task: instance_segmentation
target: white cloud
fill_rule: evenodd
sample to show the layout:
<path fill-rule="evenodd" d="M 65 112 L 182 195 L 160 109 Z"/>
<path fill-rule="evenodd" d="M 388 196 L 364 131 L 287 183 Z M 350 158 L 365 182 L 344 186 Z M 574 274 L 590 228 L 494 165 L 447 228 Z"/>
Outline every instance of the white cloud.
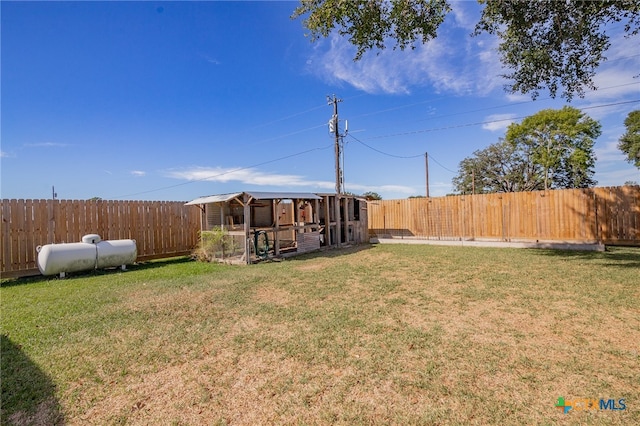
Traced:
<path fill-rule="evenodd" d="M 273 174 L 265 173 L 253 168 L 229 168 L 215 167 L 211 168 L 203 167 L 194 167 L 194 168 L 178 171 L 173 171 L 168 173 L 169 177 L 194 181 L 200 181 L 219 182 L 224 183 L 233 181 L 237 181 L 246 184 L 264 186 L 312 186 L 327 189 L 331 189 L 336 185 L 332 182 L 324 181 L 314 181 L 308 180 L 301 176 L 272 173 Z"/>
<path fill-rule="evenodd" d="M 640 54 L 623 59 L 613 61 L 609 63 L 605 62 L 596 74 L 594 78 L 594 82 L 598 90 L 588 92 L 584 99 L 589 102 L 601 102 L 607 100 L 619 100 L 627 96 L 633 96 L 637 99 L 640 94 L 640 78 L 638 78 L 640 67 Z"/>
<path fill-rule="evenodd" d="M 131 174 L 138 177 L 141 177 L 146 175 L 146 172 L 137 170 L 133 170 L 135 171 L 131 171 Z"/>
<path fill-rule="evenodd" d="M 451 13 L 457 26 L 466 30 L 470 32 L 474 30 L 475 26 L 478 21 L 480 17 L 478 11 L 480 10 L 476 7 L 475 11 L 470 9 L 468 1 L 453 1 L 449 3 L 451 7 Z"/>
<path fill-rule="evenodd" d="M 9 154 L 3 151 L 0 151 L 0 158 L 8 158 L 9 156 Z"/>
<path fill-rule="evenodd" d="M 498 114 L 490 115 L 486 117 L 485 122 L 482 126 L 483 130 L 496 131 L 502 131 L 506 129 L 509 125 L 515 121 L 516 114 L 507 113 L 509 114 Z"/>
<path fill-rule="evenodd" d="M 611 46 L 605 54 L 610 62 L 616 60 L 633 60 L 637 62 L 639 54 L 638 49 L 638 44 L 640 39 L 640 35 L 631 36 L 627 37 L 622 31 L 617 31 L 619 32 L 610 38 Z"/>
<path fill-rule="evenodd" d="M 303 187 L 328 191 L 333 191 L 335 188 L 335 182 L 331 181 L 311 180 L 299 175 L 294 175 L 262 172 L 254 168 L 245 168 L 239 169 L 216 167 L 211 168 L 203 167 L 196 167 L 179 171 L 172 171 L 168 173 L 169 177 L 194 181 L 202 181 L 226 183 L 236 181 L 246 185 L 270 186 L 293 187 Z M 365 192 L 369 191 L 382 192 L 396 192 L 410 194 L 416 192 L 413 188 L 400 185 L 363 185 L 346 181 L 345 186 L 346 190 L 356 192 Z"/>
<path fill-rule="evenodd" d="M 594 149 L 594 153 L 597 159 L 598 163 L 617 162 L 617 163 L 625 161 L 626 156 L 618 149 L 618 140 L 609 140 L 603 143 L 599 143 Z"/>
<path fill-rule="evenodd" d="M 495 38 L 490 36 L 470 37 L 467 32 L 453 31 L 448 33 L 439 34 L 437 38 L 425 44 L 418 44 L 415 49 L 395 50 L 390 47 L 379 52 L 367 51 L 359 61 L 353 61 L 356 50 L 347 39 L 334 32 L 328 38 L 317 43 L 314 56 L 307 61 L 309 71 L 334 84 L 342 82 L 368 93 L 409 94 L 412 88 L 430 85 L 440 92 L 461 95 L 475 94 L 485 95 L 504 84 L 499 61 L 497 57 Z"/>
<path fill-rule="evenodd" d="M 628 181 L 633 181 L 640 182 L 640 171 L 636 168 L 630 166 L 627 168 L 616 168 L 612 170 L 600 171 L 596 171 L 594 176 L 598 183 L 598 186 L 619 186 Z"/>

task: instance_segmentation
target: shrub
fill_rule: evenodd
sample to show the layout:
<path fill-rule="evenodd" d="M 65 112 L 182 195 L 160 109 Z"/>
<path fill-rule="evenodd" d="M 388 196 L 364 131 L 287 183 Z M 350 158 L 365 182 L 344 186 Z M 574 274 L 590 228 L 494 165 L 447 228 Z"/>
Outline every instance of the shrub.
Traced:
<path fill-rule="evenodd" d="M 215 259 L 223 259 L 235 253 L 238 248 L 233 238 L 229 235 L 227 231 L 219 227 L 215 227 L 209 231 L 201 231 L 200 236 L 200 243 L 194 254 L 195 258 L 201 261 L 211 261 Z"/>

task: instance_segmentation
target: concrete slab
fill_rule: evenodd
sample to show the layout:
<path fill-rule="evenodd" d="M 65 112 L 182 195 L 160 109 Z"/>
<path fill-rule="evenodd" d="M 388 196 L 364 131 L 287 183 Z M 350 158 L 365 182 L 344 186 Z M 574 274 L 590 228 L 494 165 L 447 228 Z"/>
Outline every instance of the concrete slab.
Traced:
<path fill-rule="evenodd" d="M 433 240 L 413 238 L 381 238 L 375 237 L 370 239 L 370 243 L 389 244 L 420 244 L 450 246 L 483 247 L 514 248 L 524 248 L 547 249 L 588 251 L 596 251 L 605 252 L 605 244 L 596 243 L 545 241 L 490 241 L 486 240 L 482 241 L 474 240 Z"/>

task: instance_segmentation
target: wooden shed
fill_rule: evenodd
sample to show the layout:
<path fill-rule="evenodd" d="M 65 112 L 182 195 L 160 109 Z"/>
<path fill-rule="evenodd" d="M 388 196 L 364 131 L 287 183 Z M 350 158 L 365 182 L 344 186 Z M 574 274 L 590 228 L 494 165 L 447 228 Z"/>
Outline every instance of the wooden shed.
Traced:
<path fill-rule="evenodd" d="M 202 236 L 211 231 L 221 231 L 227 240 L 216 257 L 225 261 L 237 263 L 249 263 L 271 257 L 284 257 L 319 250 L 366 242 L 368 234 L 366 199 L 352 195 L 312 193 L 282 192 L 261 192 L 250 191 L 201 197 L 185 204 L 198 206 L 202 212 L 201 221 Z"/>

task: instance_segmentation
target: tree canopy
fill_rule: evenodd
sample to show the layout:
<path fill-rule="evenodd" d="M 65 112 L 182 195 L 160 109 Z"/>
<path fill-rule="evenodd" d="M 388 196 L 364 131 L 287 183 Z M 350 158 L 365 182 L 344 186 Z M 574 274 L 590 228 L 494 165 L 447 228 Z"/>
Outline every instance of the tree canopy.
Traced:
<path fill-rule="evenodd" d="M 542 167 L 544 182 L 544 189 L 555 188 L 581 188 L 593 186 L 597 183 L 593 178 L 595 163 L 595 156 L 593 152 L 594 140 L 601 135 L 601 125 L 576 108 L 566 106 L 561 109 L 546 109 L 526 118 L 520 123 L 514 123 L 509 126 L 506 133 L 506 140 L 514 146 L 523 151 L 526 156 Z"/>
<path fill-rule="evenodd" d="M 361 195 L 369 201 L 376 200 L 382 200 L 382 198 L 377 192 L 369 191 Z"/>
<path fill-rule="evenodd" d="M 483 149 L 475 151 L 472 157 L 466 158 L 460 162 L 458 175 L 453 178 L 453 185 L 456 192 L 463 194 L 476 194 L 502 192 L 513 192 L 537 190 L 545 188 L 540 165 L 533 163 L 521 149 L 506 141 L 502 140 Z"/>
<path fill-rule="evenodd" d="M 625 134 L 620 137 L 618 147 L 627 157 L 627 161 L 633 164 L 640 169 L 640 110 L 636 110 L 630 112 L 624 122 L 625 126 L 627 130 Z"/>
<path fill-rule="evenodd" d="M 547 109 L 526 118 L 519 124 L 515 123 L 508 127 L 505 139 L 482 150 L 475 151 L 473 155 L 461 161 L 458 174 L 453 179 L 454 188 L 459 193 L 481 193 L 526 191 L 557 188 L 581 188 L 593 186 L 597 183 L 593 178 L 595 163 L 593 148 L 596 139 L 601 133 L 600 124 L 577 109 L 570 107 L 565 107 L 559 110 Z"/>
<path fill-rule="evenodd" d="M 614 22 L 625 22 L 624 32 L 635 36 L 640 30 L 640 3 L 636 0 L 565 1 L 549 0 L 532 1 L 512 0 L 478 0 L 484 5 L 481 17 L 475 28 L 474 35 L 485 33 L 497 35 L 500 39 L 499 51 L 503 65 L 508 71 L 503 75 L 512 82 L 506 89 L 513 93 L 529 93 L 535 99 L 541 90 L 547 88 L 553 98 L 561 88 L 561 95 L 569 100 L 575 95 L 583 96 L 585 88 L 595 88 L 593 80 L 597 67 L 606 59 L 604 54 L 610 47 L 610 38 L 602 26 Z M 295 18 L 304 16 L 304 26 L 308 29 L 312 41 L 328 36 L 335 28 L 341 36 L 346 36 L 357 49 L 354 60 L 359 60 L 366 51 L 386 48 L 389 42 L 394 43 L 393 49 L 415 48 L 416 43 L 425 43 L 437 37 L 437 31 L 451 9 L 447 0 L 302 0 L 291 16 Z"/>

